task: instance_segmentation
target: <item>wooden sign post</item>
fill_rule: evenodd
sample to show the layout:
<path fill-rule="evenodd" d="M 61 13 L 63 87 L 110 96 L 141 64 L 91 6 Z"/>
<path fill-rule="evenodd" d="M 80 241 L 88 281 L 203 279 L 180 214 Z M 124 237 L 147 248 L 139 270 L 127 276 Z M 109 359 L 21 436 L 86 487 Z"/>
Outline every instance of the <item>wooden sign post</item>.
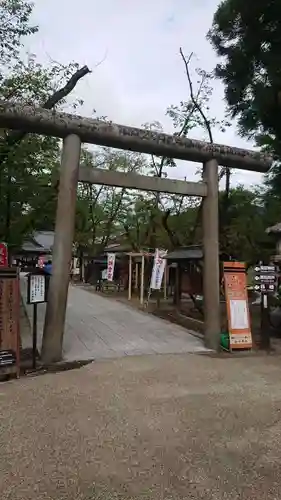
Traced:
<path fill-rule="evenodd" d="M 225 293 L 227 312 L 230 350 L 239 349 L 252 349 L 252 336 L 251 332 L 248 299 L 246 273 L 245 264 L 238 262 L 224 262 L 224 279 Z"/>
<path fill-rule="evenodd" d="M 270 294 L 275 294 L 277 287 L 278 275 L 278 271 L 274 265 L 264 265 L 261 261 L 260 264 L 255 267 L 255 276 L 254 278 L 255 282 L 254 286 L 254 290 L 261 293 L 261 347 L 264 349 L 270 349 L 270 327 L 268 305 L 268 298 Z"/>
<path fill-rule="evenodd" d="M 0 374 L 5 375 L 15 374 L 19 378 L 20 370 L 20 303 L 19 280 L 18 268 L 1 267 L 0 265 Z"/>
<path fill-rule="evenodd" d="M 46 277 L 45 273 L 39 270 L 37 273 L 30 273 L 28 276 L 27 299 L 27 304 L 33 304 L 33 328 L 32 334 L 33 338 L 32 359 L 32 367 L 35 371 L 36 367 L 37 343 L 37 306 L 38 304 L 46 302 L 47 298 L 46 289 Z"/>

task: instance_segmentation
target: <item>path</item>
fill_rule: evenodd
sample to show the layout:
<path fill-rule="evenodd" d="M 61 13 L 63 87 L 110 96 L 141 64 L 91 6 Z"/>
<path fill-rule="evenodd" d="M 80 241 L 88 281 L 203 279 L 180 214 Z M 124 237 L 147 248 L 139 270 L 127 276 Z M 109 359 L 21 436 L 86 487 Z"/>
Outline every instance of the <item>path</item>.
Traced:
<path fill-rule="evenodd" d="M 0 500 L 212 500 L 275 500 L 281 498 L 281 409 L 280 357 L 271 357 L 219 359 L 207 356 L 191 355 L 152 355 L 95 362 L 79 370 L 22 379 L 1 385 L 0 396 L 1 411 L 0 422 Z"/>
<path fill-rule="evenodd" d="M 87 291 L 77 286 L 70 286 L 69 291 L 63 350 L 64 359 L 68 361 L 122 357 L 128 355 L 176 353 L 188 352 L 193 353 L 205 350 L 201 341 L 188 333 L 186 329 L 153 316 L 135 310 L 129 306 Z M 41 345 L 45 311 L 45 305 L 38 305 L 38 345 Z M 22 275 L 21 280 L 22 297 L 26 296 L 26 280 Z M 27 305 L 27 312 L 32 322 L 32 307 Z M 24 348 L 31 339 L 24 339 L 23 346 Z"/>

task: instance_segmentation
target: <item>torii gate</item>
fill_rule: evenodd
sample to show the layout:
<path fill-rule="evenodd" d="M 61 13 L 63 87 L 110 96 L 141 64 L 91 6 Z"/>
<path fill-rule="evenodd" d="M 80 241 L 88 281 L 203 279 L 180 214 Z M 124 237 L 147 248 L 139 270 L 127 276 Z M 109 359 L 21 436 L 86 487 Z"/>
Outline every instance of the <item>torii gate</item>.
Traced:
<path fill-rule="evenodd" d="M 71 261 L 74 230 L 77 181 L 153 191 L 203 197 L 202 215 L 204 260 L 203 278 L 205 333 L 205 342 L 208 347 L 218 350 L 220 340 L 220 302 L 219 269 L 218 165 L 234 168 L 266 173 L 272 165 L 272 158 L 256 152 L 209 143 L 143 129 L 135 128 L 64 113 L 56 112 L 34 107 L 14 105 L 4 101 L 0 105 L 0 127 L 63 138 L 63 145 L 53 253 L 53 272 L 50 282 L 44 329 L 42 352 L 43 361 L 47 363 L 59 361 L 62 355 L 62 347 L 69 280 L 69 266 Z M 203 182 L 189 182 L 94 169 L 79 165 L 82 142 L 191 161 L 203 163 Z"/>

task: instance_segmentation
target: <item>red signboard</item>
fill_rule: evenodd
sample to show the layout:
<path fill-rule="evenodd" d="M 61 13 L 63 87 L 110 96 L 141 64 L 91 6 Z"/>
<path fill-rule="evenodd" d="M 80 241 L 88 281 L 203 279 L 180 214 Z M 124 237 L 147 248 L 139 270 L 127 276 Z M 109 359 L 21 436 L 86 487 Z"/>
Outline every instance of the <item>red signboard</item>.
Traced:
<path fill-rule="evenodd" d="M 0 242 L 0 266 L 3 267 L 8 267 L 8 251 L 6 243 Z"/>

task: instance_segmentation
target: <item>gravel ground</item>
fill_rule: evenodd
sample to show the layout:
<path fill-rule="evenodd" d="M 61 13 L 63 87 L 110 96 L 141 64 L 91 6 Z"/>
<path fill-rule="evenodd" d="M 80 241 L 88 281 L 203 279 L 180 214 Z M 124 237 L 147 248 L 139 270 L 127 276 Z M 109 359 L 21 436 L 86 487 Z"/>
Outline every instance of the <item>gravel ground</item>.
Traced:
<path fill-rule="evenodd" d="M 29 378 L 0 384 L 0 500 L 38 500 L 185 499 L 273 500 L 281 498 L 281 357 L 273 356 L 224 359 L 189 354 L 133 357 L 94 363 L 78 370 Z"/>

